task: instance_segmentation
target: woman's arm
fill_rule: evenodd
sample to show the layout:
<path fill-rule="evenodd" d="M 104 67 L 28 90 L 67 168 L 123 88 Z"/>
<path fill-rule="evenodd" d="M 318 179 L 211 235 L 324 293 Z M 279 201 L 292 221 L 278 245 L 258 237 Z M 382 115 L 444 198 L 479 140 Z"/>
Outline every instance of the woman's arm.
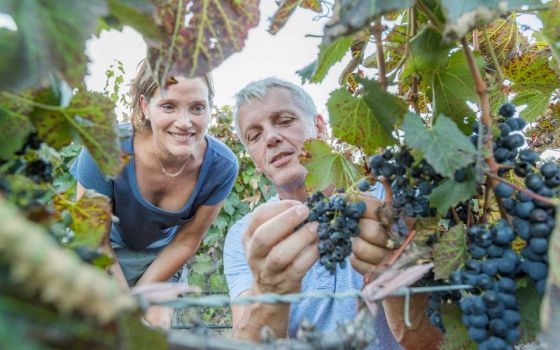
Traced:
<path fill-rule="evenodd" d="M 103 252 L 112 258 L 114 262 L 109 269 L 111 273 L 117 281 L 117 282 L 123 289 L 127 290 L 129 289 L 127 281 L 121 268 L 116 258 L 113 250 L 110 243 L 110 239 L 105 239 L 102 248 Z M 79 200 L 85 193 L 87 189 L 77 182 L 77 200 Z"/>
<path fill-rule="evenodd" d="M 186 223 L 180 228 L 171 242 L 165 247 L 140 278 L 136 285 L 146 284 L 147 283 L 167 281 L 191 258 L 195 255 L 205 234 L 214 220 L 217 216 L 223 204 L 223 201 L 215 205 L 209 206 L 200 206 L 195 214 L 194 219 Z"/>

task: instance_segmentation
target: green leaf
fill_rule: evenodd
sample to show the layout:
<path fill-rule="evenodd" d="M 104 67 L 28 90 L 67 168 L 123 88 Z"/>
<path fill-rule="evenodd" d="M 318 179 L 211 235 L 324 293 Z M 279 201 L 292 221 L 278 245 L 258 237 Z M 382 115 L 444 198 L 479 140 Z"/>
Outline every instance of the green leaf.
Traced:
<path fill-rule="evenodd" d="M 421 118 L 417 115 L 409 112 L 406 116 L 403 126 L 403 130 L 405 134 L 405 144 L 413 149 L 419 150 L 423 155 L 427 162 L 434 167 L 435 171 L 443 176 L 451 178 L 456 170 L 463 168 L 474 162 L 475 158 L 476 150 L 467 137 L 457 128 L 456 124 L 446 117 L 442 115 L 438 118 L 434 126 L 431 130 L 425 128 Z"/>
<path fill-rule="evenodd" d="M 560 323 L 560 237 L 560 208 L 556 207 L 555 227 L 549 241 L 549 245 L 548 257 L 550 262 L 547 282 L 547 286 L 540 310 L 540 316 L 542 331 L 542 336 L 545 342 L 551 348 L 560 343 L 559 335 Z"/>
<path fill-rule="evenodd" d="M 386 132 L 393 132 L 396 126 L 400 126 L 407 108 L 406 104 L 399 98 L 384 91 L 379 83 L 374 80 L 358 80 L 363 86 L 363 99 L 371 110 L 378 121 L 382 125 Z"/>
<path fill-rule="evenodd" d="M 451 178 L 445 180 L 436 187 L 428 197 L 431 206 L 436 208 L 438 212 L 443 215 L 446 214 L 449 209 L 462 202 L 472 197 L 476 193 L 477 183 L 473 168 L 466 169 L 467 176 L 464 182 L 457 182 Z"/>
<path fill-rule="evenodd" d="M 302 82 L 303 84 L 306 80 L 313 83 L 318 83 L 322 82 L 331 67 L 336 63 L 342 59 L 352 44 L 353 40 L 351 37 L 341 37 L 329 44 L 321 44 L 319 48 L 319 54 L 317 60 L 316 60 L 307 66 L 296 72 L 302 77 Z"/>
<path fill-rule="evenodd" d="M 441 307 L 441 312 L 446 332 L 443 338 L 443 343 L 440 348 L 442 350 L 476 350 L 477 348 L 476 343 L 472 341 L 468 335 L 466 326 L 461 321 L 462 312 L 458 306 L 454 304 L 446 304 Z"/>
<path fill-rule="evenodd" d="M 84 52 L 86 40 L 94 33 L 98 17 L 105 16 L 108 12 L 107 3 L 102 0 L 80 1 L 69 0 L 47 1 L 31 0 L 19 1 L 11 0 L 11 6 L 7 7 L 17 26 L 17 37 L 6 55 L 0 55 L 0 67 L 9 67 L 10 71 L 3 75 L 11 78 L 0 80 L 0 89 L 18 90 L 48 86 L 49 80 L 49 74 L 60 75 L 73 86 L 77 86 L 81 84 L 87 68 L 87 57 Z M 7 34 L 3 32 L 2 39 L 6 39 Z"/>
<path fill-rule="evenodd" d="M 49 146 L 59 150 L 63 147 L 69 145 L 72 141 L 72 127 L 62 108 L 58 108 L 60 105 L 60 99 L 56 97 L 51 87 L 36 92 L 32 102 L 40 103 L 54 108 L 50 109 L 35 107 L 29 116 L 36 128 L 40 139 L 45 141 Z"/>
<path fill-rule="evenodd" d="M 9 137 L 2 137 L 0 140 L 0 159 L 9 159 L 24 146 L 30 132 L 34 130 L 33 126 L 26 115 L 32 109 L 27 105 L 19 104 L 4 95 L 0 94 L 0 135 L 9 135 Z"/>
<path fill-rule="evenodd" d="M 478 96 L 476 93 L 474 81 L 465 57 L 462 51 L 457 51 L 450 56 L 447 66 L 434 72 L 432 81 L 433 95 L 434 115 L 437 116 L 443 114 L 453 119 L 462 131 L 467 134 L 471 132 L 470 127 L 475 117 L 475 112 L 470 109 L 466 101 L 478 102 Z M 476 60 L 479 69 L 484 68 L 484 62 L 477 53 Z"/>
<path fill-rule="evenodd" d="M 308 171 L 305 181 L 305 185 L 310 192 L 324 189 L 331 184 L 335 184 L 337 188 L 347 188 L 361 178 L 358 168 L 348 159 L 344 155 L 332 152 L 330 146 L 324 142 L 319 140 L 307 140 L 304 145 L 304 149 L 307 154 L 302 163 Z"/>
<path fill-rule="evenodd" d="M 152 16 L 155 10 L 155 8 L 152 2 L 148 0 L 108 0 L 110 16 L 107 20 L 112 27 L 122 30 L 122 26 L 127 25 L 132 27 L 140 33 L 147 39 L 155 40 L 159 40 L 163 39 L 162 28 L 158 27 Z"/>
<path fill-rule="evenodd" d="M 196 257 L 195 261 L 192 268 L 193 274 L 202 275 L 211 270 L 213 263 L 211 257 L 202 254 L 198 254 Z"/>
<path fill-rule="evenodd" d="M 519 48 L 519 47 L 528 43 L 526 37 L 522 35 L 516 22 L 516 18 L 517 14 L 514 13 L 504 19 L 497 19 L 488 25 L 486 29 L 487 35 L 488 33 L 489 43 L 485 40 L 482 29 L 478 31 L 479 39 L 479 44 L 480 50 L 486 62 L 492 62 L 490 48 L 493 49 L 497 59 L 501 65 L 505 64 Z"/>
<path fill-rule="evenodd" d="M 512 102 L 517 105 L 527 104 L 527 108 L 520 114 L 528 121 L 533 121 L 545 112 L 551 97 L 552 92 L 560 86 L 560 79 L 554 70 L 552 69 L 546 56 L 533 52 L 526 52 L 513 58 L 503 68 L 503 75 L 512 82 L 511 90 L 517 94 Z"/>
<path fill-rule="evenodd" d="M 258 24 L 259 18 L 259 0 L 209 0 L 189 1 L 187 5 L 181 0 L 159 1 L 155 14 L 156 20 L 162 23 L 165 40 L 161 42 L 156 40 L 148 42 L 148 57 L 150 66 L 157 76 L 157 81 L 164 87 L 168 77 L 177 76 L 195 77 L 203 75 L 217 66 L 232 54 L 242 49 L 249 30 Z"/>
<path fill-rule="evenodd" d="M 521 334 L 519 341 L 520 344 L 525 344 L 534 341 L 541 331 L 539 321 L 539 313 L 535 310 L 539 310 L 542 298 L 538 293 L 531 283 L 527 287 L 523 288 L 518 287 L 515 294 L 516 298 L 519 302 L 519 309 L 521 320 L 519 327 Z M 559 331 L 556 328 L 555 332 Z"/>
<path fill-rule="evenodd" d="M 376 153 L 378 148 L 386 146 L 397 142 L 392 135 L 393 125 L 384 126 L 390 122 L 380 123 L 381 119 L 394 117 L 391 115 L 384 115 L 379 119 L 368 105 L 364 97 L 355 97 L 349 94 L 345 88 L 341 88 L 332 92 L 327 105 L 329 113 L 329 122 L 333 129 L 333 135 L 343 141 L 356 146 L 362 147 L 365 153 L 372 154 Z M 377 91 L 370 91 L 371 96 L 377 92 L 379 99 L 376 101 L 383 101 L 388 103 L 382 107 L 387 107 L 391 102 L 395 102 L 395 110 L 400 110 L 396 113 L 404 114 L 404 104 L 397 98 L 385 92 L 381 88 L 375 90 Z M 376 102 L 375 107 L 383 113 L 385 111 L 378 107 Z"/>
<path fill-rule="evenodd" d="M 156 327 L 148 327 L 142 322 L 143 312 L 141 311 L 126 314 L 119 318 L 118 325 L 118 342 L 120 346 L 125 349 L 148 349 L 159 350 L 168 349 L 169 345 L 167 339 L 167 335 L 165 331 Z"/>
<path fill-rule="evenodd" d="M 432 252 L 432 256 L 434 264 L 434 277 L 436 280 L 447 279 L 452 272 L 458 270 L 463 265 L 467 255 L 466 227 L 462 224 L 454 225 L 448 232 L 444 233 L 437 243 L 433 247 Z"/>
<path fill-rule="evenodd" d="M 412 69 L 419 73 L 429 74 L 441 67 L 445 67 L 448 60 L 448 52 L 452 46 L 443 43 L 443 39 L 440 33 L 432 27 L 427 26 L 410 41 L 410 56 L 409 60 Z"/>
<path fill-rule="evenodd" d="M 548 10 L 539 12 L 539 17 L 543 23 L 543 29 L 535 33 L 538 38 L 545 41 L 549 43 L 552 49 L 556 62 L 557 66 L 560 66 L 560 3 L 557 1 L 553 1 L 549 3 L 550 6 Z"/>
<path fill-rule="evenodd" d="M 74 131 L 79 135 L 82 144 L 86 146 L 88 150 L 100 168 L 106 175 L 115 176 L 119 174 L 126 163 L 125 157 L 121 155 L 121 149 L 117 131 L 116 117 L 114 110 L 114 103 L 107 97 L 99 93 L 89 92 L 78 92 L 73 98 L 69 107 L 65 110 L 65 114 L 71 124 Z"/>
<path fill-rule="evenodd" d="M 335 40 L 340 36 L 349 35 L 369 26 L 372 21 L 381 16 L 390 12 L 405 9 L 410 7 L 414 4 L 414 0 L 343 0 L 336 4 L 340 5 L 335 7 L 335 12 L 330 21 L 325 25 L 324 32 L 323 43 L 327 44 Z"/>

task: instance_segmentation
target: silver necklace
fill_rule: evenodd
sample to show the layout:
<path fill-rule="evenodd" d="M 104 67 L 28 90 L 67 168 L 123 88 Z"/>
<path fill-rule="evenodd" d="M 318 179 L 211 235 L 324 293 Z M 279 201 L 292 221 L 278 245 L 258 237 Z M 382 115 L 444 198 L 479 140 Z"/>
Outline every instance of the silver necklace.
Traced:
<path fill-rule="evenodd" d="M 157 154 L 155 154 L 162 171 L 164 174 L 170 177 L 176 177 L 181 174 L 185 167 L 188 162 L 188 156 L 185 162 L 182 166 L 177 172 L 173 173 L 168 172 L 164 167 L 162 163 Z"/>

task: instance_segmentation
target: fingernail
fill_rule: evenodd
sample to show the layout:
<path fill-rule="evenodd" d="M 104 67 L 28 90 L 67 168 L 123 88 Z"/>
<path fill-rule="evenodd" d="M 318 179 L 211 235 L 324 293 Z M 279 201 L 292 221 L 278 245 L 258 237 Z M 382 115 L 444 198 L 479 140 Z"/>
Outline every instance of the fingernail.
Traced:
<path fill-rule="evenodd" d="M 303 204 L 300 204 L 296 206 L 296 214 L 299 216 L 307 216 L 309 211 L 308 207 L 307 206 Z"/>

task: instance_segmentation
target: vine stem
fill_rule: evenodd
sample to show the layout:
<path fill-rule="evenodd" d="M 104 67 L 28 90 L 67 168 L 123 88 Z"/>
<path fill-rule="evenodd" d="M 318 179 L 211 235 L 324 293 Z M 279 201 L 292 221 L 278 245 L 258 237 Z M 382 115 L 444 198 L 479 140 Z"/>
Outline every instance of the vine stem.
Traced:
<path fill-rule="evenodd" d="M 532 198 L 539 201 L 549 205 L 556 206 L 558 203 L 550 198 L 540 195 L 530 190 L 516 184 L 510 182 L 496 175 L 492 174 L 486 174 L 491 178 L 503 183 L 507 184 L 522 193 L 526 194 Z"/>
<path fill-rule="evenodd" d="M 485 190 L 484 198 L 483 211 L 483 212 L 481 220 L 483 223 L 486 223 L 490 214 L 491 210 L 491 202 L 490 204 L 491 191 L 487 190 Z M 485 188 L 487 189 L 491 188 L 490 180 L 489 176 L 486 180 L 486 183 Z"/>
<path fill-rule="evenodd" d="M 416 7 L 412 7 L 409 11 L 409 16 L 410 36 L 407 40 L 407 55 L 409 54 L 410 46 L 410 38 L 415 36 L 417 32 L 417 12 Z M 411 98 L 413 103 L 413 107 L 416 113 L 416 114 L 420 115 L 420 108 L 418 102 L 418 78 L 415 74 L 412 76 L 411 91 Z"/>
<path fill-rule="evenodd" d="M 58 106 L 56 106 L 40 103 L 12 93 L 6 91 L 1 94 L 11 99 L 15 100 L 33 107 L 35 107 L 46 110 L 53 111 L 62 112 L 66 109 L 65 108 Z"/>
<path fill-rule="evenodd" d="M 378 69 L 378 73 L 379 81 L 384 90 L 387 90 L 387 82 L 385 62 L 383 50 L 382 35 L 383 27 L 381 22 L 381 18 L 377 18 L 373 27 L 373 32 L 375 40 L 376 46 L 376 53 Z"/>
<path fill-rule="evenodd" d="M 491 44 L 490 40 L 486 27 L 483 27 L 483 35 L 484 41 L 485 41 L 491 56 L 494 65 L 496 70 L 497 78 L 497 84 L 501 86 L 504 79 L 503 78 L 503 74 L 501 70 L 501 67 L 492 44 Z"/>
<path fill-rule="evenodd" d="M 458 215 L 458 214 L 455 208 L 452 207 L 451 210 L 452 215 L 454 219 L 457 223 L 457 224 L 461 222 L 462 221 Z"/>
<path fill-rule="evenodd" d="M 393 265 L 401 256 L 405 250 L 413 240 L 415 238 L 417 231 L 415 230 L 411 230 L 406 238 L 400 247 L 392 254 L 388 260 L 384 265 L 389 266 Z"/>
<path fill-rule="evenodd" d="M 429 19 L 432 23 L 437 31 L 441 33 L 443 32 L 443 25 L 432 11 L 424 4 L 422 0 L 418 0 L 417 2 L 416 0 L 416 4 Z"/>

